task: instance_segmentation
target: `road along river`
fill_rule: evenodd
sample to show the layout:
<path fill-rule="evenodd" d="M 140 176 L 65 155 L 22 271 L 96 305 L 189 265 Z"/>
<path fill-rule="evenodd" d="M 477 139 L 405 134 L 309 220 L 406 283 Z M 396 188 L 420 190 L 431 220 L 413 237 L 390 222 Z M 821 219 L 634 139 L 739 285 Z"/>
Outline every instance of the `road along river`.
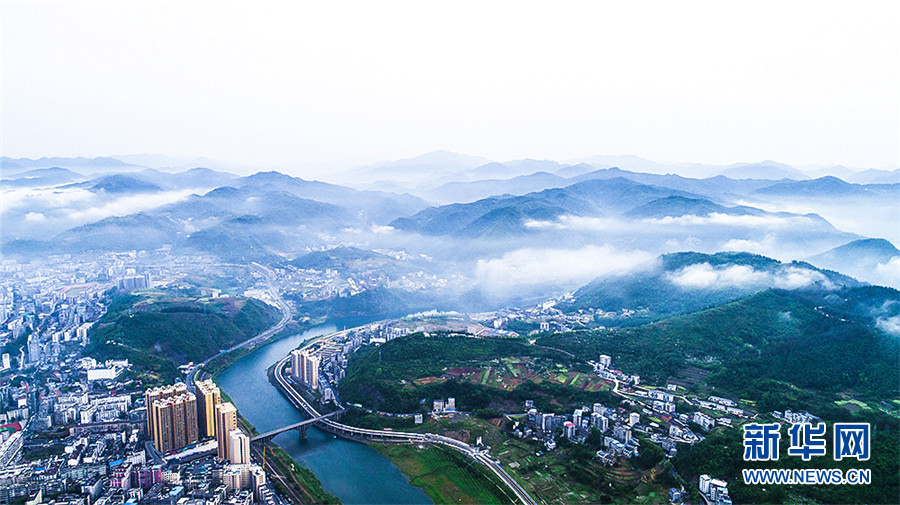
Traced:
<path fill-rule="evenodd" d="M 365 445 L 337 438 L 313 427 L 308 430 L 307 439 L 300 441 L 297 432 L 284 432 L 273 440 L 301 465 L 311 470 L 321 481 L 325 490 L 335 495 L 345 504 L 410 504 L 433 503 L 423 490 L 410 484 L 407 477 L 389 460 Z M 305 341 L 337 330 L 334 324 L 324 324 L 312 328 L 301 334 L 289 336 L 262 347 L 241 359 L 220 374 L 216 382 L 231 398 L 242 415 L 261 433 L 304 420 L 303 415 L 286 400 L 268 380 L 267 369 Z M 347 321 L 347 327 L 365 323 L 369 320 Z"/>

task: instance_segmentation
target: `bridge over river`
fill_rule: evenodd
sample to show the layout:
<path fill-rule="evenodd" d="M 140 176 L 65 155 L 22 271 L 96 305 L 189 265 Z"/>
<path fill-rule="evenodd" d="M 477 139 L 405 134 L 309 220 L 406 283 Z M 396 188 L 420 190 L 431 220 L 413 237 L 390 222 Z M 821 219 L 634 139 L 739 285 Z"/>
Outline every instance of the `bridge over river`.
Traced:
<path fill-rule="evenodd" d="M 525 505 L 536 505 L 536 503 L 526 491 L 500 466 L 500 462 L 485 450 L 451 438 L 435 434 L 365 429 L 342 424 L 331 419 L 331 415 L 336 415 L 344 410 L 322 415 L 300 395 L 292 383 L 284 377 L 283 370 L 290 357 L 286 356 L 275 364 L 273 372 L 276 386 L 294 406 L 307 414 L 311 419 L 271 432 L 272 435 L 301 426 L 315 425 L 322 430 L 347 439 L 364 442 L 372 441 L 386 443 L 424 443 L 444 445 L 486 466 L 512 491 L 519 502 Z M 270 435 L 267 433 L 253 438 L 258 440 Z"/>

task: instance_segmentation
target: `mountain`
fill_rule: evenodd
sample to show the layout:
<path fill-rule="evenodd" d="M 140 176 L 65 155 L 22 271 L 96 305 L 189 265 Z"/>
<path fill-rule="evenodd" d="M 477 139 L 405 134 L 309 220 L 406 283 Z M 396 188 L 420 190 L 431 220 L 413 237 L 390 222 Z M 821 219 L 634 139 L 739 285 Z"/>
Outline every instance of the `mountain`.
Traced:
<path fill-rule="evenodd" d="M 48 168 L 36 169 L 14 174 L 11 178 L 2 180 L 3 186 L 10 187 L 31 187 L 52 186 L 77 181 L 84 179 L 83 175 L 67 169 L 59 167 L 52 167 Z"/>
<path fill-rule="evenodd" d="M 733 179 L 757 179 L 780 180 L 785 179 L 802 180 L 810 178 L 806 174 L 788 165 L 769 160 L 761 162 L 746 164 L 739 164 L 733 165 L 720 172 L 720 174 Z"/>
<path fill-rule="evenodd" d="M 560 169 L 563 165 L 555 161 L 547 160 L 524 159 L 500 163 L 494 162 L 479 166 L 461 173 L 470 180 L 477 181 L 489 179 L 505 179 L 542 172 L 552 173 Z"/>
<path fill-rule="evenodd" d="M 183 230 L 182 226 L 167 217 L 145 213 L 139 213 L 120 217 L 111 217 L 86 225 L 73 228 L 54 237 L 52 244 L 54 250 L 74 252 L 93 251 L 154 250 L 165 244 L 173 244 Z"/>
<path fill-rule="evenodd" d="M 235 180 L 232 185 L 236 187 L 270 191 L 275 190 L 288 192 L 305 199 L 309 199 L 341 206 L 358 213 L 367 221 L 379 224 L 387 223 L 399 217 L 414 213 L 429 206 L 426 202 L 412 195 L 387 193 L 376 191 L 359 191 L 346 187 L 318 181 L 310 181 L 271 171 L 261 172 Z"/>
<path fill-rule="evenodd" d="M 224 187 L 141 213 L 112 217 L 64 231 L 48 242 L 16 241 L 4 245 L 4 254 L 21 254 L 35 251 L 154 250 L 165 244 L 172 244 L 177 251 L 211 253 L 230 260 L 249 259 L 273 259 L 276 252 L 293 251 L 306 247 L 321 245 L 320 234 L 333 234 L 345 228 L 364 224 L 358 215 L 340 206 L 297 197 L 285 191 L 268 191 L 251 188 Z M 105 191 L 111 187 L 121 193 L 126 188 L 132 191 L 146 182 L 135 178 L 103 178 Z"/>
<path fill-rule="evenodd" d="M 2 167 L 2 177 L 6 178 L 13 174 L 33 169 L 51 168 L 56 167 L 77 170 L 84 173 L 108 171 L 114 169 L 136 170 L 142 167 L 113 158 L 103 157 L 88 158 L 82 157 L 71 158 L 61 157 L 46 157 L 38 159 L 22 158 L 10 158 L 5 156 L 0 158 L 0 167 Z"/>
<path fill-rule="evenodd" d="M 290 263 L 300 269 L 323 270 L 328 269 L 341 270 L 345 270 L 353 266 L 358 263 L 364 262 L 375 261 L 384 263 L 394 261 L 391 257 L 371 251 L 364 250 L 354 247 L 342 247 L 344 246 L 322 251 L 314 251 L 293 260 Z"/>
<path fill-rule="evenodd" d="M 561 188 L 555 188 L 513 197 L 493 197 L 466 204 L 454 204 L 429 208 L 409 217 L 396 220 L 391 223 L 394 228 L 430 235 L 453 235 L 472 238 L 492 235 L 496 231 L 502 236 L 526 233 L 525 219 L 540 220 L 551 220 L 562 215 L 591 216 L 617 215 L 633 207 L 661 197 L 674 195 L 695 196 L 672 190 L 639 184 L 622 178 L 606 180 L 591 180 Z"/>
<path fill-rule="evenodd" d="M 900 262 L 900 251 L 889 240 L 871 238 L 853 241 L 808 258 L 809 262 L 820 267 L 842 271 L 873 284 L 888 285 L 896 287 L 900 279 L 892 278 L 889 269 L 885 267 L 891 262 Z"/>
<path fill-rule="evenodd" d="M 761 402 L 759 411 L 801 407 L 813 410 L 811 403 L 822 404 L 822 396 L 815 391 L 837 393 L 853 389 L 884 398 L 896 398 L 900 378 L 897 363 L 900 340 L 883 329 L 882 320 L 900 317 L 900 292 L 891 288 L 863 287 L 838 287 L 833 290 L 796 290 L 770 289 L 690 314 L 632 328 L 595 332 L 574 332 L 553 334 L 539 339 L 539 344 L 561 349 L 587 359 L 602 354 L 611 355 L 617 368 L 639 374 L 642 381 L 661 385 L 689 366 L 698 363 L 712 371 L 707 382 L 736 396 Z"/>
<path fill-rule="evenodd" d="M 637 218 L 651 218 L 678 217 L 686 215 L 707 216 L 713 213 L 733 215 L 756 215 L 765 213 L 759 210 L 748 207 L 726 207 L 704 199 L 687 198 L 680 196 L 671 196 L 658 199 L 639 206 L 625 213 L 624 217 Z"/>
<path fill-rule="evenodd" d="M 847 180 L 859 184 L 891 184 L 900 183 L 900 169 L 890 170 L 884 170 L 870 169 L 857 173 Z"/>
<path fill-rule="evenodd" d="M 567 179 L 545 172 L 538 172 L 530 174 L 514 177 L 510 179 L 489 179 L 470 182 L 453 182 L 442 185 L 434 189 L 423 192 L 422 195 L 429 200 L 441 203 L 466 203 L 497 195 L 521 195 L 549 188 L 565 186 L 570 184 Z"/>
<path fill-rule="evenodd" d="M 341 175 L 348 181 L 368 183 L 383 180 L 392 180 L 400 182 L 419 181 L 447 174 L 454 174 L 487 164 L 490 160 L 478 157 L 463 155 L 447 151 L 439 150 L 415 157 L 388 162 L 379 163 L 365 166 L 351 170 Z"/>
<path fill-rule="evenodd" d="M 884 239 L 871 238 L 869 239 L 862 239 L 853 241 L 820 254 L 809 258 L 809 262 L 836 262 L 843 261 L 850 258 L 866 258 L 867 261 L 881 263 L 885 263 L 895 257 L 900 256 L 900 251 L 890 242 Z"/>
<path fill-rule="evenodd" d="M 642 271 L 598 278 L 575 292 L 572 300 L 559 306 L 566 311 L 598 309 L 611 314 L 607 316 L 610 325 L 634 324 L 692 312 L 731 301 L 773 287 L 793 289 L 828 291 L 842 286 L 853 287 L 861 285 L 855 279 L 801 262 L 784 263 L 764 256 L 741 252 L 708 254 L 693 252 L 664 254 L 653 267 Z M 623 310 L 636 312 L 631 316 L 619 317 Z"/>
<path fill-rule="evenodd" d="M 186 297 L 182 294 L 176 297 L 169 293 L 155 292 L 151 294 L 118 294 L 112 300 L 107 311 L 94 328 L 88 352 L 99 359 L 126 358 L 137 365 L 169 376 L 168 381 L 180 375 L 174 365 L 201 361 L 264 330 L 277 322 L 281 314 L 276 308 L 256 299 L 232 296 L 202 300 Z"/>
<path fill-rule="evenodd" d="M 632 155 L 608 156 L 600 155 L 583 159 L 582 162 L 595 167 L 618 167 L 630 171 L 654 174 L 665 174 L 676 173 L 686 177 L 708 178 L 717 174 L 724 168 L 722 166 L 708 165 L 696 163 L 661 163 Z M 580 171 L 570 171 L 566 168 L 567 172 L 557 172 L 560 176 L 569 177 L 578 176 L 591 170 Z"/>
<path fill-rule="evenodd" d="M 900 184 L 882 185 L 865 185 L 851 184 L 832 176 L 827 176 L 818 179 L 802 181 L 785 181 L 755 190 L 751 194 L 769 196 L 802 197 L 836 197 L 877 196 L 889 194 L 894 194 L 900 196 Z"/>
<path fill-rule="evenodd" d="M 107 193 L 119 194 L 150 193 L 158 192 L 164 189 L 153 183 L 131 175 L 119 174 L 115 174 L 101 177 L 95 180 L 85 183 L 89 190 L 96 192 L 103 191 Z"/>
<path fill-rule="evenodd" d="M 625 171 L 617 167 L 613 167 L 605 169 L 595 170 L 569 179 L 570 183 L 573 183 L 596 179 L 609 179 L 621 177 L 638 183 L 662 187 L 718 198 L 729 195 L 744 195 L 756 189 L 771 185 L 772 181 L 764 180 L 742 179 L 733 179 L 720 175 L 714 177 L 702 179 L 689 178 L 674 174 L 657 174 Z"/>
<path fill-rule="evenodd" d="M 239 177 L 235 175 L 227 172 L 216 171 L 208 168 L 197 167 L 177 173 L 166 172 L 155 169 L 148 169 L 138 172 L 133 175 L 160 186 L 171 188 L 184 189 L 206 188 L 211 189 L 229 185 L 233 181 Z"/>

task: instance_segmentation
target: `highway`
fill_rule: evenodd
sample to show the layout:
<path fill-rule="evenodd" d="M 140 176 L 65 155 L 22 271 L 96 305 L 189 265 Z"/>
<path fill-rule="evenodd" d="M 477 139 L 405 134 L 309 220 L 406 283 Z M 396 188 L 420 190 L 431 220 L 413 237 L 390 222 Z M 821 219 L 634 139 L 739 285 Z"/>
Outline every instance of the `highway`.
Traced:
<path fill-rule="evenodd" d="M 197 375 L 203 367 L 217 357 L 234 351 L 241 348 L 260 343 L 268 339 L 284 329 L 291 320 L 292 316 L 292 311 L 273 284 L 274 274 L 270 269 L 258 263 L 255 262 L 251 264 L 261 271 L 266 281 L 269 294 L 276 304 L 282 313 L 282 318 L 278 323 L 257 335 L 239 343 L 224 351 L 209 357 L 204 361 L 193 366 L 189 371 L 187 375 L 187 384 L 193 391 Z"/>
<path fill-rule="evenodd" d="M 489 468 L 515 495 L 519 502 L 526 505 L 537 505 L 530 496 L 500 465 L 500 461 L 486 452 L 461 441 L 439 435 L 381 430 L 364 429 L 342 424 L 327 418 L 316 423 L 321 429 L 354 440 L 369 440 L 381 442 L 413 442 L 440 444 L 455 450 Z M 312 418 L 318 418 L 322 415 L 298 393 L 284 376 L 283 370 L 290 357 L 285 357 L 276 364 L 273 373 L 279 388 L 294 405 L 302 410 Z"/>

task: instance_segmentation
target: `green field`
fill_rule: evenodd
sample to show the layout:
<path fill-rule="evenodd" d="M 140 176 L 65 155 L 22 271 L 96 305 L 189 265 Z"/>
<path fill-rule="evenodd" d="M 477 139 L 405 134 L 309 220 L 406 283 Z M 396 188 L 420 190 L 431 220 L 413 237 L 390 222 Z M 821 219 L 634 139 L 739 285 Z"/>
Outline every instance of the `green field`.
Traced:
<path fill-rule="evenodd" d="M 410 478 L 410 484 L 420 487 L 438 504 L 462 503 L 467 504 L 496 504 L 513 502 L 513 497 L 495 478 L 489 475 L 481 465 L 443 447 L 404 445 L 394 445 L 372 444 L 373 448 L 390 459 Z"/>

